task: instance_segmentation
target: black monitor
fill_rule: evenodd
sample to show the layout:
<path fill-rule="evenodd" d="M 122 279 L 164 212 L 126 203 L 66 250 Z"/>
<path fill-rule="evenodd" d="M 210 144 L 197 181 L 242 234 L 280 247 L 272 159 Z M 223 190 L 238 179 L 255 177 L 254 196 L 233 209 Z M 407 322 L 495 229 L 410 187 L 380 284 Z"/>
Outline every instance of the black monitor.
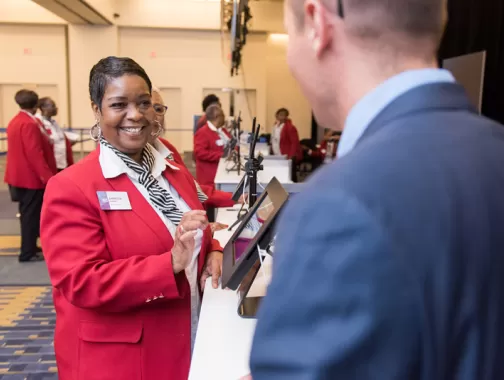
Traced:
<path fill-rule="evenodd" d="M 281 209 L 287 201 L 289 195 L 276 178 L 273 178 L 254 205 L 249 211 L 226 245 L 224 251 L 222 277 L 222 287 L 236 290 L 244 278 L 253 266 L 258 256 L 257 246 L 264 250 L 266 250 L 272 241 L 274 234 L 273 227 L 276 219 Z"/>
<path fill-rule="evenodd" d="M 244 318 L 255 318 L 256 315 L 261 302 L 265 294 L 249 296 L 249 292 L 256 279 L 259 272 L 262 264 L 260 259 L 256 258 L 248 273 L 246 274 L 239 287 L 238 292 L 239 296 L 238 315 Z"/>

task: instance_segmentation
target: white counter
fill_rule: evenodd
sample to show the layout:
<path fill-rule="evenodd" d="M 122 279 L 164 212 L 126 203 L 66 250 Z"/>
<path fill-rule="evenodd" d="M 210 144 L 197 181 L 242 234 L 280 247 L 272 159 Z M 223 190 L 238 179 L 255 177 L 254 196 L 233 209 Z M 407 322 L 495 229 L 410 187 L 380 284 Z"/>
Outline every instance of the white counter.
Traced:
<path fill-rule="evenodd" d="M 249 373 L 248 361 L 256 322 L 254 319 L 243 319 L 237 314 L 239 297 L 235 291 L 218 289 L 213 289 L 211 285 L 211 277 L 206 281 L 197 334 L 192 359 L 189 380 L 217 379 L 222 380 L 237 380 Z M 221 223 L 232 225 L 236 219 L 239 207 L 235 206 L 233 210 L 224 208 L 218 210 L 216 220 Z M 215 237 L 224 247 L 234 232 L 226 229 L 215 233 Z M 264 291 L 263 280 L 258 274 L 257 278 L 261 280 L 254 284 L 250 292 Z M 271 262 L 265 261 L 264 266 L 268 276 L 271 269 Z"/>
<path fill-rule="evenodd" d="M 289 193 L 301 191 L 299 189 L 302 184 L 293 183 L 291 179 L 291 161 L 286 159 L 269 159 L 265 158 L 262 163 L 264 169 L 258 172 L 258 181 L 264 188 L 270 182 L 273 177 L 276 177 Z M 239 176 L 237 171 L 228 171 L 226 170 L 233 167 L 233 162 L 222 159 L 219 163 L 214 183 L 217 189 L 222 191 L 233 192 L 245 173 L 242 169 Z"/>

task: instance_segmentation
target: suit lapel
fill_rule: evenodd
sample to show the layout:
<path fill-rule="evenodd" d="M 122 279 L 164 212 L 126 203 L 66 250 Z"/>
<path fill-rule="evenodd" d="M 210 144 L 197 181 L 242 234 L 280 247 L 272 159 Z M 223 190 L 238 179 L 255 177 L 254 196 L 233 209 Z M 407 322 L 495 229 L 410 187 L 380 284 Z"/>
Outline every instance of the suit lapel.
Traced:
<path fill-rule="evenodd" d="M 127 192 L 131 204 L 132 210 L 158 237 L 167 250 L 168 251 L 173 247 L 173 238 L 165 224 L 150 204 L 138 190 L 125 173 L 121 175 L 115 178 L 107 179 L 112 188 L 116 191 L 123 191 Z"/>
<path fill-rule="evenodd" d="M 357 143 L 358 144 L 371 136 L 392 121 L 408 115 L 423 112 L 455 110 L 465 110 L 476 113 L 477 111 L 468 99 L 464 89 L 461 85 L 454 83 L 439 83 L 420 86 L 407 92 L 390 103 L 370 124 Z"/>

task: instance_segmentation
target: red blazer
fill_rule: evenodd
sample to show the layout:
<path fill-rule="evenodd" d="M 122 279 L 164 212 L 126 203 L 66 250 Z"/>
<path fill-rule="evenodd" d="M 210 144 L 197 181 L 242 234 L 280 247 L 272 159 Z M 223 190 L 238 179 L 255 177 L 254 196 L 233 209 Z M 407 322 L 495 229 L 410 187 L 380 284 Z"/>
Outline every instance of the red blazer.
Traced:
<path fill-rule="evenodd" d="M 282 155 L 287 155 L 288 158 L 294 158 L 298 162 L 302 160 L 303 156 L 298 134 L 297 130 L 290 119 L 287 119 L 284 124 L 280 137 L 280 150 Z"/>
<path fill-rule="evenodd" d="M 53 289 L 53 296 L 57 317 L 55 336 L 55 350 L 60 380 L 98 379 L 153 380 L 168 378 L 172 380 L 186 380 L 189 372 L 191 343 L 191 322 L 190 287 L 184 271 L 174 276 L 171 255 L 173 240 L 165 224 L 125 174 L 113 179 L 104 179 L 98 159 L 99 154 L 95 149 L 88 157 L 58 174 L 49 182 L 45 194 L 41 222 L 41 240 Z M 192 209 L 201 209 L 202 205 L 198 200 L 193 178 L 184 170 L 177 171 L 167 167 L 163 174 Z M 128 194 L 132 210 L 116 211 L 103 211 L 100 207 L 96 191 L 120 191 Z M 198 263 L 198 275 L 199 279 L 208 252 L 222 249 L 217 241 L 211 238 L 211 230 L 206 229 Z"/>
<path fill-rule="evenodd" d="M 207 119 L 205 114 L 198 119 L 196 126 L 196 132 L 201 128 L 207 124 Z"/>
<path fill-rule="evenodd" d="M 49 180 L 57 171 L 53 149 L 49 138 L 41 132 L 41 123 L 39 123 L 24 112 L 19 112 L 9 123 L 7 129 L 7 137 L 8 147 L 6 169 L 4 180 L 9 185 L 22 188 L 33 189 L 44 189 Z"/>
<path fill-rule="evenodd" d="M 200 185 L 203 192 L 208 196 L 208 200 L 204 204 L 205 207 L 232 207 L 235 203 L 231 198 L 233 194 L 224 191 L 216 190 L 214 186 L 204 185 Z M 174 160 L 177 164 L 181 166 L 186 167 L 180 154 L 174 146 L 167 140 L 163 138 L 158 139 L 172 152 Z"/>
<path fill-rule="evenodd" d="M 66 150 L 67 167 L 68 166 L 70 166 L 74 164 L 74 160 L 73 155 L 72 145 L 69 139 L 65 136 Z M 47 134 L 50 136 L 52 133 L 53 132 L 49 129 L 46 129 Z"/>
<path fill-rule="evenodd" d="M 213 187 L 218 165 L 224 151 L 224 147 L 216 145 L 216 141 L 220 140 L 219 134 L 209 128 L 208 124 L 206 124 L 198 130 L 194 137 L 194 153 L 196 164 L 196 176 L 197 180 L 200 185 L 208 185 Z M 225 129 L 224 131 L 229 138 L 232 138 Z"/>

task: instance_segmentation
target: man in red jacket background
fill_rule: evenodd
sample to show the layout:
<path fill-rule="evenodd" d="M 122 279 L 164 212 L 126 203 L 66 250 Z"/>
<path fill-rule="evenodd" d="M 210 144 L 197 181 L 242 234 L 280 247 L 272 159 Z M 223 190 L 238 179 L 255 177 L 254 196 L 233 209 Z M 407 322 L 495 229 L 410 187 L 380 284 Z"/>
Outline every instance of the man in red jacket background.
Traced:
<path fill-rule="evenodd" d="M 219 105 L 214 104 L 206 108 L 207 123 L 194 135 L 194 153 L 196 164 L 196 176 L 197 180 L 200 185 L 209 185 L 214 186 L 214 182 L 219 162 L 223 155 L 225 146 L 231 138 L 229 134 L 223 127 L 225 123 L 225 118 L 224 113 Z"/>
<path fill-rule="evenodd" d="M 38 255 L 37 240 L 40 233 L 40 217 L 45 186 L 49 180 L 57 171 L 53 149 L 48 136 L 40 121 L 34 115 L 38 106 L 38 96 L 35 92 L 28 90 L 19 90 L 14 97 L 21 110 L 9 123 L 7 129 L 7 135 L 8 149 L 5 176 L 4 180 L 8 184 L 14 199 L 19 202 L 19 208 L 21 228 L 21 248 L 19 261 L 24 262 L 40 260 L 44 258 Z"/>

